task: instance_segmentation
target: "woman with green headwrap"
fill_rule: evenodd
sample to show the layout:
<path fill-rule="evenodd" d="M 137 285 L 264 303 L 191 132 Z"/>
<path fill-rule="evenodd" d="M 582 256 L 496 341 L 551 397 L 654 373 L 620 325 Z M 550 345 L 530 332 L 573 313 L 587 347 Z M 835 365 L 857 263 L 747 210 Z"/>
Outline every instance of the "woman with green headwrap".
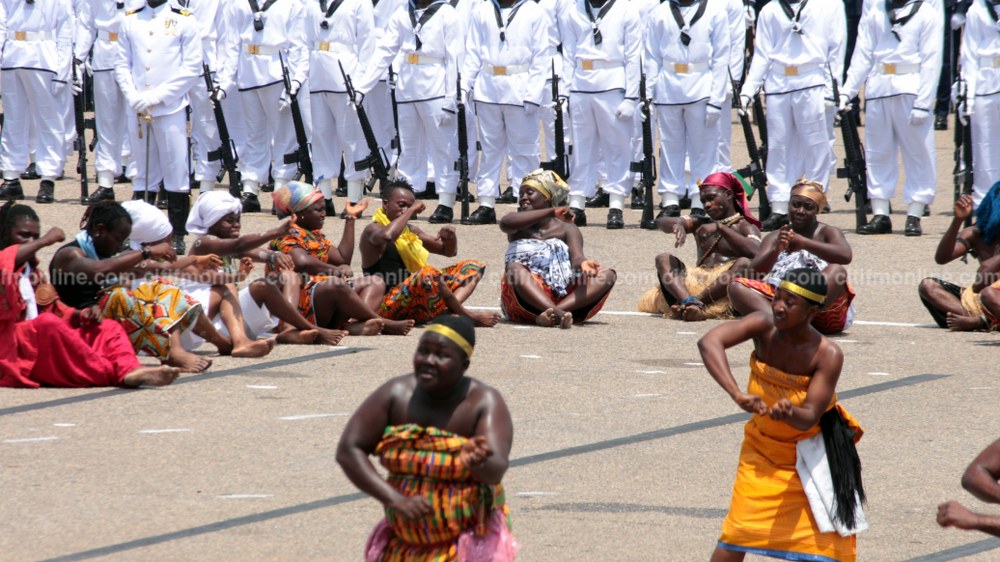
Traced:
<path fill-rule="evenodd" d="M 534 323 L 544 327 L 568 328 L 591 318 L 601 309 L 616 281 L 616 272 L 584 257 L 582 231 L 575 225 L 572 211 L 564 206 L 569 187 L 555 172 L 538 169 L 525 176 L 520 187 L 518 212 L 505 215 L 500 222 L 500 229 L 508 235 L 509 244 L 505 257 L 505 273 L 501 283 L 502 310 L 508 319 L 517 323 Z"/>

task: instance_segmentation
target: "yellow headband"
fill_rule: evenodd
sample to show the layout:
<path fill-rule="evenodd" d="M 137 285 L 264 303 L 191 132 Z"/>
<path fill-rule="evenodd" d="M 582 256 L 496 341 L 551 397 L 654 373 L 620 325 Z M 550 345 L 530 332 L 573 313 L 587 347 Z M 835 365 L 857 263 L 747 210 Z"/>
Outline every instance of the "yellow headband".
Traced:
<path fill-rule="evenodd" d="M 535 179 L 531 178 L 527 178 L 522 181 L 521 185 L 531 187 L 540 193 L 545 199 L 550 200 L 552 199 L 552 195 L 550 191 L 539 181 Z"/>
<path fill-rule="evenodd" d="M 439 334 L 454 342 L 458 347 L 464 351 L 467 357 L 471 358 L 473 351 L 472 345 L 460 334 L 451 328 L 443 324 L 431 324 L 427 326 L 426 331 Z"/>
<path fill-rule="evenodd" d="M 825 296 L 816 293 L 786 280 L 782 280 L 779 284 L 779 288 L 798 295 L 818 305 L 822 305 L 825 301 Z"/>
<path fill-rule="evenodd" d="M 799 189 L 801 190 L 801 195 L 810 199 L 817 203 L 821 211 L 826 206 L 827 198 L 822 188 L 822 185 L 817 182 L 809 180 L 802 179 L 793 186 L 792 190 Z"/>

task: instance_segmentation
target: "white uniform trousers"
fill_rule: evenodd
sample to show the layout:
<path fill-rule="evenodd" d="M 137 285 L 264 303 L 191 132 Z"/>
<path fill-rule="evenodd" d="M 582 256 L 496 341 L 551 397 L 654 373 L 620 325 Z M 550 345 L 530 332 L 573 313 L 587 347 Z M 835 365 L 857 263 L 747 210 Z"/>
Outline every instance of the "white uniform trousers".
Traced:
<path fill-rule="evenodd" d="M 990 189 L 995 181 L 1000 180 L 1000 140 L 997 136 L 997 132 L 1000 128 L 1000 93 L 983 96 L 975 96 L 974 113 L 971 118 L 974 166 L 974 189 L 973 194 L 974 204 L 978 206 Z"/>
<path fill-rule="evenodd" d="M 116 177 L 121 173 L 123 164 L 123 154 L 126 150 L 127 124 L 128 117 L 135 118 L 134 112 L 129 108 L 112 71 L 94 72 L 93 92 L 96 128 L 98 141 L 95 150 L 95 168 L 97 172 L 107 172 Z M 112 184 L 104 187 L 113 187 Z"/>
<path fill-rule="evenodd" d="M 29 140 L 30 127 L 34 126 L 37 142 L 35 146 L 36 173 L 44 177 L 56 177 L 62 174 L 66 156 L 64 114 L 51 90 L 53 73 L 26 69 L 3 70 L 3 104 L 5 121 L 0 140 L 0 168 L 5 172 L 23 173 L 29 163 L 29 155 L 32 145 Z"/>
<path fill-rule="evenodd" d="M 826 123 L 829 141 L 829 178 L 835 178 L 838 165 L 837 154 L 836 156 L 835 145 L 837 136 L 835 122 L 836 124 L 837 106 L 831 106 L 828 101 L 825 109 L 826 117 Z M 829 185 L 827 182 L 824 189 L 829 191 Z"/>
<path fill-rule="evenodd" d="M 313 129 L 321 134 L 313 135 L 313 164 L 316 178 L 335 179 L 339 174 L 342 156 L 346 163 L 345 174 L 346 181 L 362 181 L 368 176 L 368 167 L 355 171 L 354 162 L 368 154 L 356 112 L 346 93 L 342 94 L 336 93 L 325 92 L 311 94 Z"/>
<path fill-rule="evenodd" d="M 693 199 L 697 196 L 699 189 L 696 182 L 704 179 L 716 169 L 718 149 L 718 128 L 705 128 L 705 119 L 708 101 L 703 100 L 694 103 L 679 105 L 656 105 L 656 118 L 660 136 L 661 155 L 659 173 L 658 191 L 662 196 L 668 194 L 675 197 L 668 198 L 671 204 L 677 204 L 673 199 L 689 195 Z M 690 163 L 691 180 L 689 187 L 685 175 L 685 163 L 686 157 Z"/>
<path fill-rule="evenodd" d="M 927 119 L 922 125 L 914 126 L 909 123 L 909 117 L 915 99 L 915 95 L 899 95 L 891 97 L 866 101 L 865 121 L 865 148 L 868 173 L 868 193 L 870 198 L 890 200 L 894 197 L 899 176 L 898 158 L 901 151 L 905 171 L 904 196 L 903 201 L 906 206 L 912 203 L 932 204 L 936 193 L 935 156 L 933 133 L 933 119 Z"/>
<path fill-rule="evenodd" d="M 570 94 L 574 145 L 573 164 L 572 168 L 573 178 L 570 194 L 574 196 L 592 197 L 596 191 L 596 184 L 601 168 L 607 169 L 607 182 L 602 188 L 611 195 L 625 196 L 631 185 L 630 163 L 633 155 L 632 138 L 634 130 L 634 120 L 618 120 L 614 113 L 624 99 L 624 93 L 619 90 L 597 93 L 582 93 L 574 92 Z"/>
<path fill-rule="evenodd" d="M 223 110 L 227 118 L 227 125 L 230 136 L 234 142 L 239 160 L 238 167 L 242 174 L 245 165 L 243 159 L 248 142 L 247 137 L 248 134 L 244 117 L 243 103 L 242 100 L 243 93 L 235 90 L 226 96 L 222 101 Z"/>
<path fill-rule="evenodd" d="M 133 114 L 127 120 L 133 158 L 136 165 L 136 176 L 133 181 L 133 191 L 146 191 L 148 181 L 149 191 L 157 191 L 161 180 L 168 192 L 186 193 L 190 191 L 188 168 L 187 125 L 186 107 L 171 114 L 154 117 L 150 123 Z M 141 130 L 142 138 L 138 138 Z"/>
<path fill-rule="evenodd" d="M 298 147 L 290 108 L 280 112 L 279 101 L 285 86 L 279 82 L 268 86 L 239 92 L 242 100 L 247 134 L 247 143 L 241 155 L 243 166 L 243 179 L 254 181 L 260 184 L 266 183 L 268 178 L 268 167 L 271 166 L 272 175 L 275 180 L 291 181 L 297 175 L 297 163 L 284 164 L 284 156 L 295 151 Z"/>
<path fill-rule="evenodd" d="M 389 158 L 391 164 L 395 158 L 394 151 L 391 146 L 391 142 L 396 135 L 391 102 L 390 91 L 387 81 L 379 81 L 365 97 L 363 103 L 379 146 Z"/>
<path fill-rule="evenodd" d="M 532 107 L 527 113 L 523 107 L 478 102 L 475 104 L 481 136 L 482 155 L 477 182 L 478 196 L 483 197 L 499 197 L 500 173 L 509 154 L 510 164 L 508 181 L 514 186 L 519 186 L 521 180 L 525 175 L 539 167 L 539 122 L 538 107 Z M 470 138 L 470 155 L 474 148 L 474 141 Z"/>
<path fill-rule="evenodd" d="M 398 104 L 401 151 L 398 167 L 399 174 L 409 182 L 417 192 L 424 190 L 428 176 L 428 162 L 432 164 L 435 175 L 436 191 L 440 193 L 455 194 L 458 180 L 454 165 L 457 159 L 457 133 L 455 119 L 446 125 L 441 123 L 445 118 L 444 108 L 451 100 L 440 99 Z"/>
<path fill-rule="evenodd" d="M 555 158 L 555 112 L 554 105 L 550 97 L 540 109 L 542 132 L 544 139 L 545 154 L 546 160 L 550 161 Z M 564 143 L 567 150 L 570 149 L 572 136 L 570 113 L 568 105 L 564 105 L 563 112 L 563 133 Z M 551 91 L 551 83 L 548 82 L 546 88 L 547 93 Z"/>
<path fill-rule="evenodd" d="M 732 93 L 726 95 L 722 108 L 721 115 L 717 126 L 718 142 L 717 164 L 714 171 L 731 172 L 734 168 L 731 157 L 731 144 L 733 123 L 732 102 Z"/>
<path fill-rule="evenodd" d="M 312 105 L 312 97 L 309 91 L 309 80 L 307 79 L 298 92 L 297 99 L 302 117 L 304 127 L 310 146 L 313 138 Z M 294 132 L 294 124 L 293 129 Z"/>
<path fill-rule="evenodd" d="M 207 154 L 222 147 L 220 137 L 208 91 L 204 83 L 204 77 L 200 77 L 189 93 L 189 99 L 191 110 L 191 128 L 192 156 L 194 163 L 194 178 L 198 181 L 206 180 L 215 182 L 221 169 L 222 163 L 221 158 L 210 162 Z M 228 128 L 229 118 L 226 122 Z"/>
<path fill-rule="evenodd" d="M 766 120 L 770 142 L 768 149 L 766 174 L 768 181 L 767 193 L 770 202 L 787 205 L 792 185 L 800 178 L 807 178 L 827 186 L 830 174 L 829 139 L 823 87 L 817 87 L 783 94 L 770 95 L 766 97 Z"/>
<path fill-rule="evenodd" d="M 56 102 L 59 106 L 62 116 L 63 135 L 65 147 L 65 153 L 68 154 L 74 151 L 74 145 L 77 135 L 75 117 L 75 100 L 71 85 L 68 84 L 56 98 Z M 37 146 L 34 152 L 38 152 Z"/>

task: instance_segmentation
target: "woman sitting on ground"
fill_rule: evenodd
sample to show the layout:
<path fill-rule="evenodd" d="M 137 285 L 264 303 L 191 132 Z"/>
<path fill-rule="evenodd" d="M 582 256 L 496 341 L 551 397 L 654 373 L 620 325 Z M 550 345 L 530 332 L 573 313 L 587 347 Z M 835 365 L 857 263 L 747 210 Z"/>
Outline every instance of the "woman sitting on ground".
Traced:
<path fill-rule="evenodd" d="M 501 230 L 508 235 L 509 244 L 505 257 L 505 273 L 501 283 L 502 309 L 507 318 L 516 323 L 534 323 L 546 327 L 570 328 L 572 324 L 583 322 L 598 314 L 618 278 L 614 270 L 603 268 L 595 261 L 584 257 L 582 232 L 574 223 L 572 210 L 564 206 L 569 187 L 555 172 L 538 169 L 524 177 L 520 186 L 519 211 L 505 215 L 499 223 Z"/>

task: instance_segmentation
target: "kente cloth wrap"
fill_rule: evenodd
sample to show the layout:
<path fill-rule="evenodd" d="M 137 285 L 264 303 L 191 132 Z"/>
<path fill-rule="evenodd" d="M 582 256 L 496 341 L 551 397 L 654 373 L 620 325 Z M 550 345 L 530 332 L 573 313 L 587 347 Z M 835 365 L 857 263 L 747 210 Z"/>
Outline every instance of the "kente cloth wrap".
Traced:
<path fill-rule="evenodd" d="M 377 312 L 382 317 L 393 320 L 403 320 L 412 319 L 418 324 L 427 322 L 447 312 L 448 308 L 441 294 L 442 282 L 453 292 L 481 275 L 486 267 L 484 263 L 472 260 L 464 260 L 440 270 L 428 265 L 423 267 L 409 276 L 401 283 L 390 289 L 385 295 Z"/>
<path fill-rule="evenodd" d="M 175 285 L 162 278 L 155 278 L 143 282 L 133 289 L 120 286 L 114 287 L 102 296 L 99 302 L 104 318 L 115 320 L 125 329 L 136 353 L 144 352 L 162 360 L 168 358 L 170 347 L 170 335 L 174 330 L 185 331 L 195 323 L 202 311 L 201 305 Z"/>
<path fill-rule="evenodd" d="M 385 507 L 386 518 L 373 532 L 366 547 L 366 560 L 384 562 L 445 562 L 479 560 L 511 561 L 517 546 L 510 533 L 509 513 L 502 484 L 493 485 L 476 482 L 468 468 L 461 463 L 460 451 L 467 438 L 437 428 L 408 424 L 387 427 L 375 453 L 389 473 L 387 481 L 403 495 L 423 497 L 432 507 L 432 515 L 414 519 L 398 518 L 391 508 Z M 492 545 L 487 558 L 468 555 L 470 544 L 490 538 L 477 546 Z"/>
<path fill-rule="evenodd" d="M 559 238 L 539 239 L 527 238 L 512 241 L 508 246 L 505 256 L 505 265 L 513 262 L 522 264 L 530 270 L 532 274 L 539 275 L 557 298 L 562 298 L 566 296 L 568 286 L 573 282 L 574 276 L 568 246 Z"/>
<path fill-rule="evenodd" d="M 395 246 L 403 261 L 410 273 L 415 273 L 427 265 L 427 260 L 429 256 L 429 252 L 425 249 L 420 238 L 406 226 L 397 238 L 395 242 Z M 390 221 L 383 208 L 380 207 L 375 213 L 372 219 L 374 223 L 384 226 L 390 225 Z"/>
<path fill-rule="evenodd" d="M 812 326 L 821 333 L 827 335 L 841 333 L 852 324 L 854 315 L 852 304 L 856 294 L 851 285 L 847 284 L 844 294 L 824 308 L 813 317 Z M 745 278 L 738 278 L 733 281 L 754 290 L 769 300 L 772 300 L 776 292 L 776 288 L 768 282 Z"/>
<path fill-rule="evenodd" d="M 841 537 L 837 532 L 821 533 L 818 529 L 796 468 L 797 453 L 796 442 L 819 434 L 819 423 L 802 432 L 783 421 L 776 421 L 767 416 L 753 415 L 744 427 L 744 436 L 730 509 L 723 526 L 718 546 L 730 550 L 748 552 L 789 560 L 830 561 L 853 562 L 856 558 L 856 536 Z M 760 397 L 769 407 L 785 397 L 796 406 L 801 406 L 806 398 L 811 377 L 785 373 L 758 360 L 753 353 L 750 360 L 750 376 L 747 393 Z M 858 440 L 862 433 L 860 425 L 838 402 L 835 395 L 828 409 L 836 407 Z"/>
<path fill-rule="evenodd" d="M 730 271 L 735 263 L 734 259 L 711 267 L 696 267 L 690 270 L 684 267 L 684 282 L 685 288 L 690 295 L 695 296 L 699 295 L 707 288 L 713 284 L 722 276 Z M 670 306 L 680 302 L 672 297 L 668 303 L 667 294 L 661 286 L 656 286 L 648 290 L 640 299 L 638 306 L 639 312 L 656 313 L 667 316 L 671 314 Z M 706 304 L 703 310 L 706 317 L 710 319 L 728 319 L 733 317 L 731 304 L 727 296 L 719 300 Z"/>
<path fill-rule="evenodd" d="M 333 244 L 320 230 L 312 231 L 307 230 L 297 225 L 293 225 L 290 231 L 284 237 L 273 240 L 269 243 L 269 249 L 289 255 L 296 248 L 300 248 L 321 262 L 328 263 L 329 254 Z M 309 322 L 315 324 L 316 320 L 315 311 L 313 305 L 315 288 L 320 283 L 330 278 L 325 275 L 315 275 L 303 280 L 299 295 L 298 310 Z M 266 267 L 266 273 L 270 274 L 277 271 L 270 261 Z"/>

